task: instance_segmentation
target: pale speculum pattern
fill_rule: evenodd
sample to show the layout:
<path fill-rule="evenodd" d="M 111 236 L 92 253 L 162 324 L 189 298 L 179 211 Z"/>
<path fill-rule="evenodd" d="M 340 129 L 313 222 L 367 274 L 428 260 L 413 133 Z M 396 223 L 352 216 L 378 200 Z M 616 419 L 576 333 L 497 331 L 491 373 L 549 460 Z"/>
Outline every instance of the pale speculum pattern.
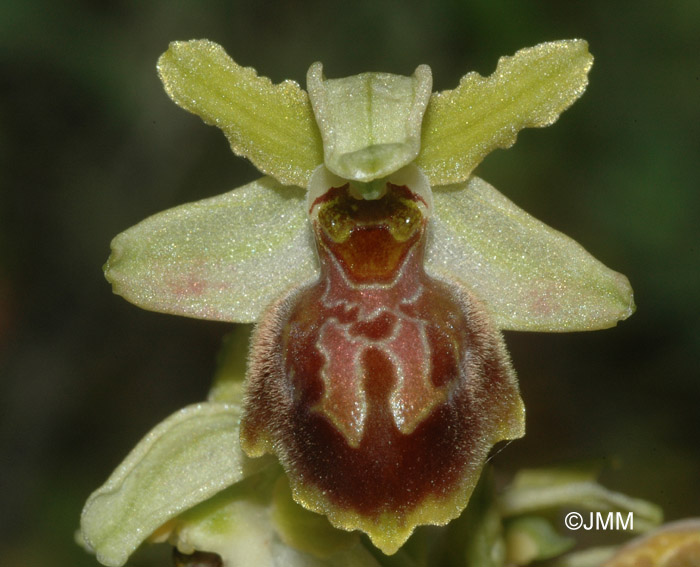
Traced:
<path fill-rule="evenodd" d="M 407 188 L 389 185 L 386 195 L 376 202 L 353 199 L 346 186 L 332 189 L 313 204 L 311 214 L 321 265 L 321 279 L 287 295 L 270 308 L 257 333 L 253 349 L 248 395 L 242 427 L 242 446 L 252 455 L 275 452 L 287 469 L 292 486 L 310 508 L 331 515 L 343 510 L 373 518 L 392 512 L 399 521 L 428 498 L 459 501 L 473 487 L 470 475 L 478 471 L 492 443 L 515 435 L 520 398 L 499 334 L 492 329 L 478 303 L 461 287 L 429 277 L 422 268 L 427 220 L 425 202 Z"/>
<path fill-rule="evenodd" d="M 320 372 L 323 388 L 322 400 L 311 409 L 324 415 L 331 420 L 352 447 L 358 447 L 362 439 L 369 412 L 369 400 L 366 392 L 370 381 L 377 379 L 392 383 L 388 400 L 381 400 L 393 419 L 395 427 L 403 434 L 410 434 L 436 404 L 445 398 L 446 386 L 436 388 L 431 379 L 430 347 L 425 320 L 410 315 L 412 308 L 419 304 L 424 294 L 424 282 L 406 275 L 406 267 L 412 266 L 411 258 L 406 258 L 395 276 L 395 280 L 386 285 L 357 284 L 350 280 L 335 258 L 331 258 L 320 308 L 329 315 L 320 327 L 315 349 L 323 356 L 323 365 Z M 373 375 L 367 357 L 380 356 L 388 366 L 390 376 Z M 409 254 L 414 255 L 417 250 L 410 250 Z"/>

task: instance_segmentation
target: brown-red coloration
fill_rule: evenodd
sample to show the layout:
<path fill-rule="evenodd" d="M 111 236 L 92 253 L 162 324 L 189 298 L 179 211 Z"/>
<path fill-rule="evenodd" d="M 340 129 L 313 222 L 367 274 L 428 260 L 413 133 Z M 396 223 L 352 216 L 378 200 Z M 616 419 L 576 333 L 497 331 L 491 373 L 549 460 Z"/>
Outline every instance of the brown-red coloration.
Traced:
<path fill-rule="evenodd" d="M 523 410 L 515 379 L 499 333 L 493 329 L 481 305 L 461 286 L 427 276 L 423 268 L 426 226 L 425 203 L 408 189 L 389 184 L 386 195 L 376 202 L 353 199 L 346 187 L 334 188 L 313 204 L 311 214 L 321 265 L 320 279 L 290 293 L 271 306 L 258 328 L 251 353 L 248 389 L 241 428 L 242 447 L 252 456 L 274 451 L 287 471 L 297 501 L 318 512 L 327 514 L 333 524 L 347 529 L 362 528 L 388 553 L 397 548 L 418 523 L 446 523 L 465 506 L 489 450 L 496 441 L 522 436 Z"/>

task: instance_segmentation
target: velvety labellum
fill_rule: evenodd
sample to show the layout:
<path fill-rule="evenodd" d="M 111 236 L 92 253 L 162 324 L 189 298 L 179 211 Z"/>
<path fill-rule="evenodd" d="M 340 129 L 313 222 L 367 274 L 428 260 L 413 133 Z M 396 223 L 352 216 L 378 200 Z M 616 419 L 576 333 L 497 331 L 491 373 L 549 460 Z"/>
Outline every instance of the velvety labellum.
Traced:
<path fill-rule="evenodd" d="M 503 343 L 478 301 L 463 287 L 426 275 L 423 264 L 429 205 L 407 187 L 387 183 L 384 197 L 372 201 L 354 198 L 348 185 L 332 188 L 312 203 L 310 213 L 322 269 L 319 280 L 290 292 L 271 306 L 258 327 L 253 341 L 247 396 L 241 428 L 242 447 L 252 456 L 275 452 L 288 472 L 295 499 L 307 508 L 327 515 L 334 525 L 347 529 L 363 529 L 384 552 L 393 553 L 419 524 L 442 524 L 457 516 L 467 503 L 489 449 L 495 442 L 523 435 L 523 406 Z"/>

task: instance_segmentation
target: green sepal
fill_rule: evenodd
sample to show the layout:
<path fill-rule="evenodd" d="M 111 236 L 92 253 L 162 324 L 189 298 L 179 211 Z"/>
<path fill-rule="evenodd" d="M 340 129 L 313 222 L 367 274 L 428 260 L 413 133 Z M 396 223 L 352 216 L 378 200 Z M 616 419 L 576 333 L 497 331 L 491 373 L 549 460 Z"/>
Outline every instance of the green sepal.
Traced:
<path fill-rule="evenodd" d="M 463 182 L 486 155 L 495 149 L 510 147 L 515 141 L 517 132 L 523 128 L 548 126 L 583 93 L 587 85 L 587 75 L 593 60 L 584 40 L 567 40 L 545 43 L 518 51 L 514 56 L 501 58 L 495 72 L 486 78 L 473 71 L 464 77 L 456 89 L 433 94 L 428 105 L 423 122 L 421 151 L 415 163 L 426 173 L 433 186 Z"/>
<path fill-rule="evenodd" d="M 306 92 L 293 81 L 285 81 L 275 86 L 268 78 L 258 76 L 254 69 L 240 66 L 233 61 L 218 44 L 207 40 L 195 40 L 182 42 L 172 42 L 168 50 L 158 61 L 158 72 L 168 94 L 179 106 L 201 117 L 206 123 L 222 129 L 236 154 L 249 159 L 261 172 L 274 177 L 283 184 L 305 187 L 311 173 L 323 160 L 321 139 Z"/>
<path fill-rule="evenodd" d="M 297 187 L 284 187 L 271 178 L 263 178 L 219 196 L 179 206 L 148 218 L 114 238 L 112 242 L 112 253 L 105 267 L 106 278 L 113 284 L 114 292 L 144 309 L 199 318 L 233 322 L 253 322 L 259 319 L 266 306 L 284 290 L 317 276 L 318 268 L 311 232 L 305 210 L 305 192 Z"/>
<path fill-rule="evenodd" d="M 345 78 L 328 80 L 323 77 L 321 63 L 315 63 L 310 67 L 307 77 L 307 88 L 323 141 L 325 166 L 333 173 L 345 179 L 367 182 L 387 176 L 413 161 L 419 153 L 421 142 L 421 124 L 432 86 L 432 78 L 429 66 L 423 65 L 419 66 L 412 77 L 408 77 L 384 73 L 367 73 Z"/>
<path fill-rule="evenodd" d="M 438 188 L 433 191 L 434 214 L 432 230 L 433 236 L 426 253 L 426 269 L 435 275 L 461 281 L 483 301 L 491 313 L 498 328 L 508 330 L 535 331 L 575 331 L 607 328 L 630 316 L 634 310 L 632 291 L 626 277 L 604 266 L 575 241 L 539 221 L 515 205 L 485 181 L 473 176 L 467 183 Z"/>
<path fill-rule="evenodd" d="M 548 559 L 559 556 L 572 548 L 575 544 L 575 540 L 569 537 L 565 537 L 556 532 L 551 523 L 545 518 L 538 516 L 521 516 L 513 519 L 506 523 L 505 530 L 505 537 L 509 563 L 515 565 L 527 565 L 534 561 Z"/>
<path fill-rule="evenodd" d="M 132 451 L 104 484 L 89 497 L 81 516 L 81 536 L 87 547 L 95 552 L 98 560 L 105 565 L 115 567 L 123 565 L 131 553 L 155 531 L 181 513 L 259 470 L 271 462 L 266 459 L 251 460 L 242 453 L 238 439 L 240 409 L 237 405 L 203 403 L 184 408 L 155 427 Z"/>
<path fill-rule="evenodd" d="M 594 471 L 571 468 L 554 469 L 526 469 L 518 472 L 513 481 L 503 493 L 499 500 L 501 513 L 505 517 L 537 513 L 553 509 L 572 508 L 588 510 L 595 512 L 632 512 L 634 516 L 634 531 L 646 531 L 659 525 L 663 518 L 662 510 L 650 502 L 607 489 L 595 481 L 596 475 Z"/>

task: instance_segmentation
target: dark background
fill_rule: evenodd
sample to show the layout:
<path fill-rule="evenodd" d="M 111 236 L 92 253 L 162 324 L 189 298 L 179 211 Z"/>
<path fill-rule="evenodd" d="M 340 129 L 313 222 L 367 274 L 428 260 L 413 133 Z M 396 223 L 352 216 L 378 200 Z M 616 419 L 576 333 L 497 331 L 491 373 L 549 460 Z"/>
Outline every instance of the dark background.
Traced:
<path fill-rule="evenodd" d="M 0 557 L 5 567 L 36 565 L 89 566 L 97 563 L 71 542 L 83 502 L 139 439 L 170 412 L 205 397 L 219 342 L 229 326 L 144 312 L 113 295 L 101 272 L 113 236 L 154 212 L 240 186 L 258 175 L 246 161 L 232 155 L 222 134 L 169 102 L 156 76 L 155 62 L 171 40 L 205 38 L 221 43 L 240 64 L 253 66 L 276 82 L 289 77 L 304 85 L 307 66 L 319 59 L 330 78 L 377 70 L 408 74 L 421 62 L 432 65 L 435 89 L 453 88 L 466 71 L 492 72 L 499 56 L 548 40 L 583 37 L 596 58 L 587 93 L 551 128 L 522 132 L 514 149 L 494 152 L 477 172 L 527 211 L 574 237 L 603 262 L 630 277 L 639 309 L 631 319 L 608 331 L 559 335 L 507 333 L 528 411 L 528 436 L 508 446 L 494 460 L 501 471 L 589 458 L 605 463 L 603 478 L 609 487 L 662 504 L 669 520 L 700 513 L 700 375 L 698 361 L 700 338 L 698 254 L 700 115 L 700 2 L 455 1 L 357 0 L 353 2 L 178 1 L 4 1 L 0 10 L 0 481 Z"/>

